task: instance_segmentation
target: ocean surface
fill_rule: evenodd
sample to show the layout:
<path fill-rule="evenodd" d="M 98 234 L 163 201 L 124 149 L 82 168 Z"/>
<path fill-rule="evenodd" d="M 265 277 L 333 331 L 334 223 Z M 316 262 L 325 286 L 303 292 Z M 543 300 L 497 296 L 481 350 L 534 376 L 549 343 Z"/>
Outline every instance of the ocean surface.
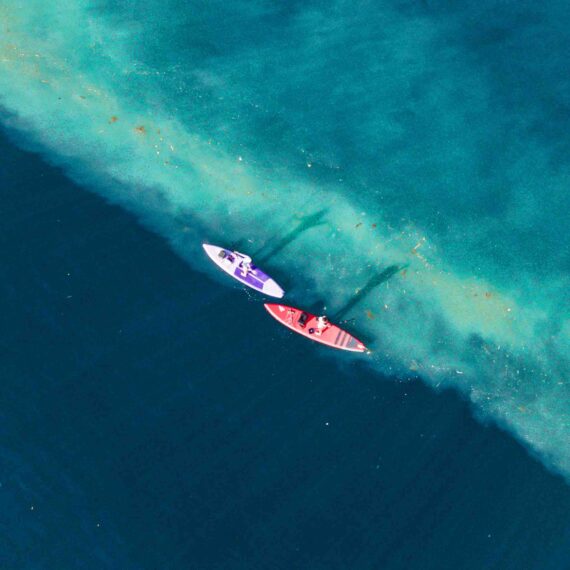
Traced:
<path fill-rule="evenodd" d="M 121 3 L 69 0 L 55 3 L 0 0 L 0 221 L 0 419 L 0 568 L 201 568 L 570 569 L 570 253 L 568 235 L 570 211 L 570 85 L 566 69 L 570 48 L 570 11 L 566 3 L 408 2 L 129 1 Z M 341 355 L 294 337 L 267 316 L 258 298 L 228 281 L 204 258 L 202 241 L 231 245 L 254 255 L 287 288 L 289 301 L 342 320 L 374 350 L 370 356 Z"/>

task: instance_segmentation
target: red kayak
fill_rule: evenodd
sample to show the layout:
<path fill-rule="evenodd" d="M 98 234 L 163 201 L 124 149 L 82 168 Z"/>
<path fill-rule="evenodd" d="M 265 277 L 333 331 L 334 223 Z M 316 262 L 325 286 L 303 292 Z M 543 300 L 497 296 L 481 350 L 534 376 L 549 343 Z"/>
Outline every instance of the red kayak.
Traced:
<path fill-rule="evenodd" d="M 363 343 L 344 330 L 322 318 L 296 308 L 279 304 L 263 304 L 268 312 L 277 320 L 287 327 L 294 331 L 315 341 L 329 346 L 338 349 L 356 352 L 364 352 L 368 350 Z"/>

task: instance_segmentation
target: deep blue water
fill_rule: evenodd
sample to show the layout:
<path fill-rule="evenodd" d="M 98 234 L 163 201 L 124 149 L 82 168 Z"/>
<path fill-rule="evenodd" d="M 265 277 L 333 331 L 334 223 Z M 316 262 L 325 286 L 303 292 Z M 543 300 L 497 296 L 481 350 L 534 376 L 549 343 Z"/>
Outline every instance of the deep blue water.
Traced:
<path fill-rule="evenodd" d="M 129 214 L 74 185 L 57 169 L 2 139 L 0 149 L 1 226 L 0 345 L 0 567 L 8 569 L 118 568 L 165 569 L 493 569 L 570 569 L 570 489 L 562 478 L 551 474 L 506 433 L 474 421 L 467 406 L 452 392 L 434 393 L 419 381 L 400 382 L 382 377 L 356 361 L 343 371 L 320 350 L 276 326 L 257 301 L 226 282 L 193 271 L 159 237 L 144 230 Z"/>

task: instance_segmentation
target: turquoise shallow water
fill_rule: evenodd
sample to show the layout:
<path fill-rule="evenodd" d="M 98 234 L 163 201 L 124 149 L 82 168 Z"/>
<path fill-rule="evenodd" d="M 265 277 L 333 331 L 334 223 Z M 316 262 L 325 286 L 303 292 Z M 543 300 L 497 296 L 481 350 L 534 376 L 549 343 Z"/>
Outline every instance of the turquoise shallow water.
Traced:
<path fill-rule="evenodd" d="M 510 432 L 549 468 L 568 478 L 570 471 L 569 292 L 568 199 L 568 82 L 566 70 L 570 13 L 564 2 L 501 4 L 492 3 L 400 2 L 289 2 L 285 8 L 269 2 L 128 2 L 118 8 L 107 2 L 4 2 L 0 6 L 0 97 L 5 125 L 79 182 L 134 213 L 197 269 L 204 270 L 198 247 L 202 239 L 235 243 L 242 239 L 288 281 L 293 303 L 323 303 L 329 312 L 353 317 L 375 351 L 369 364 L 381 373 L 402 377 L 417 375 L 433 387 L 452 386 L 466 396 L 479 420 L 495 422 Z"/>

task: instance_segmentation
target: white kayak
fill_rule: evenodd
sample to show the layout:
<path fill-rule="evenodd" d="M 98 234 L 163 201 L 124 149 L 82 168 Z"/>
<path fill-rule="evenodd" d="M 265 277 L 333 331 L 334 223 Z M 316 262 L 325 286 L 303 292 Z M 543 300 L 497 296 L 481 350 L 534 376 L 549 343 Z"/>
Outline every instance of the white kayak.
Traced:
<path fill-rule="evenodd" d="M 207 244 L 202 244 L 204 249 L 212 261 L 228 274 L 238 281 L 252 288 L 269 296 L 280 298 L 284 297 L 284 291 L 276 282 L 260 269 L 253 264 L 249 264 L 249 271 L 244 266 L 244 262 L 250 261 L 249 257 L 236 251 L 232 251 L 218 246 Z"/>

